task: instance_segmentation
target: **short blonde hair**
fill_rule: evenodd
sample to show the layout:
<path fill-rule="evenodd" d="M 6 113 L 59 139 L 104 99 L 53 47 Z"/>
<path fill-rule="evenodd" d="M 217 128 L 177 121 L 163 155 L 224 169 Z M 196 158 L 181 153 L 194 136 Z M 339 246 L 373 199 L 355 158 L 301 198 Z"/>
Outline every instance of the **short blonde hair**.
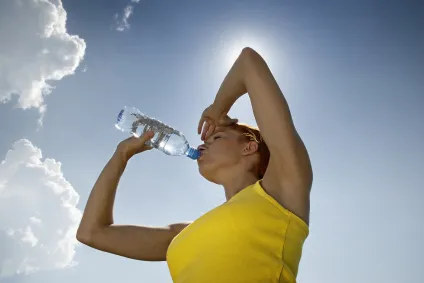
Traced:
<path fill-rule="evenodd" d="M 260 158 L 259 163 L 257 167 L 257 172 L 259 179 L 262 179 L 267 169 L 270 157 L 270 153 L 268 147 L 263 139 L 259 129 L 255 127 L 242 123 L 237 123 L 232 127 L 239 132 L 244 136 L 246 141 L 253 141 L 258 143 L 258 151 Z"/>

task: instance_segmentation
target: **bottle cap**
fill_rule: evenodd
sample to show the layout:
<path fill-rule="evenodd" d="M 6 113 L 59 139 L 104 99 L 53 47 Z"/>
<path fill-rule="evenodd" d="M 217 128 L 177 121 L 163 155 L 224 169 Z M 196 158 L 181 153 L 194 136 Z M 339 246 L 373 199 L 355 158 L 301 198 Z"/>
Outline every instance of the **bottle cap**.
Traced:
<path fill-rule="evenodd" d="M 189 149 L 186 153 L 186 155 L 190 158 L 194 160 L 197 160 L 199 158 L 200 154 L 199 150 L 198 150 L 194 148 L 189 148 Z"/>

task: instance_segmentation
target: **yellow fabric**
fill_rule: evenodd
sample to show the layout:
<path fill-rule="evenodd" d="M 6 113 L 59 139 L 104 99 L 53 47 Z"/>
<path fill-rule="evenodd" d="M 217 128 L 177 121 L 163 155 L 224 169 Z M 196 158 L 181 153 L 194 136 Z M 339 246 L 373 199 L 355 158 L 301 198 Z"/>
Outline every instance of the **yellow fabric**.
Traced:
<path fill-rule="evenodd" d="M 265 192 L 259 181 L 241 191 L 228 201 L 205 214 L 188 226 L 175 237 L 168 248 L 167 261 L 173 281 L 177 283 L 242 283 L 276 282 L 292 283 L 296 282 L 299 261 L 301 257 L 303 244 L 309 233 L 308 227 L 304 221 L 283 207 L 273 198 Z"/>

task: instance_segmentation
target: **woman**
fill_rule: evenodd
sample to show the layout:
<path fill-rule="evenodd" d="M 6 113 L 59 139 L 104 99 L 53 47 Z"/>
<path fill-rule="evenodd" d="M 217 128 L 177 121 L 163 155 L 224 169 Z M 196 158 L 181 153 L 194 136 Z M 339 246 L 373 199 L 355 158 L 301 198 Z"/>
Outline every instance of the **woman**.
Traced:
<path fill-rule="evenodd" d="M 174 282 L 194 283 L 221 282 L 295 282 L 304 242 L 308 234 L 310 195 L 312 183 L 312 170 L 307 151 L 294 126 L 288 105 L 271 72 L 260 55 L 250 48 L 244 48 L 224 80 L 212 105 L 204 111 L 199 123 L 198 131 L 204 144 L 198 147 L 201 153 L 198 163 L 200 174 L 210 181 L 223 186 L 227 201 L 191 223 L 178 223 L 163 227 L 129 226 L 113 224 L 113 203 L 119 180 L 129 159 L 135 155 L 151 148 L 143 144 L 152 137 L 151 131 L 139 138 L 130 138 L 121 142 L 113 156 L 103 170 L 90 195 L 77 235 L 79 241 L 100 250 L 134 259 L 149 261 L 167 261 Z M 226 115 L 237 99 L 248 92 L 260 132 L 256 129 L 240 124 Z"/>

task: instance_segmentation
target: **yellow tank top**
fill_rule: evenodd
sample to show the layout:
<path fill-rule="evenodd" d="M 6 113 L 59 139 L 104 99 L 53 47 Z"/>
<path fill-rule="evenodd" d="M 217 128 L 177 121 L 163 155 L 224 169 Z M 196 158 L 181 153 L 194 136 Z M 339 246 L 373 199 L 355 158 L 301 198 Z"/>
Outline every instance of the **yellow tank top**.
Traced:
<path fill-rule="evenodd" d="M 265 192 L 259 182 L 245 188 L 228 201 L 205 214 L 189 225 L 175 237 L 168 248 L 167 261 L 171 276 L 175 283 L 242 283 L 276 282 L 295 283 L 301 256 L 303 244 L 308 235 L 309 231 L 307 224 L 294 214 L 283 207 L 273 198 Z"/>

